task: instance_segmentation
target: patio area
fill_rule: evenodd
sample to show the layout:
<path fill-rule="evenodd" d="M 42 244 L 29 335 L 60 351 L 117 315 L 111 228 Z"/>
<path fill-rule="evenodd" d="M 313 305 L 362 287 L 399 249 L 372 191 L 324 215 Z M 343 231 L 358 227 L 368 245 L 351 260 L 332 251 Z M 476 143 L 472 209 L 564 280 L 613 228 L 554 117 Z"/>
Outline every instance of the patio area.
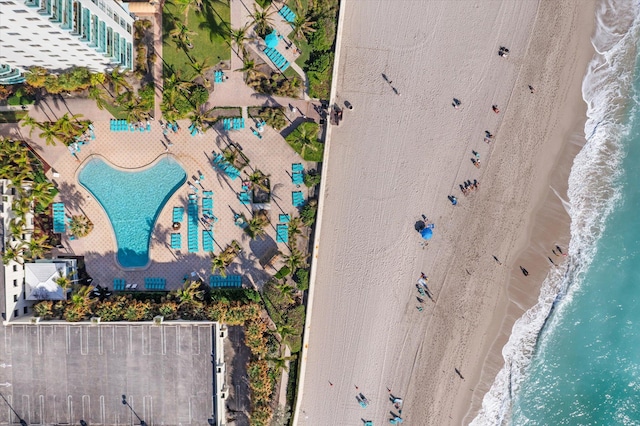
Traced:
<path fill-rule="evenodd" d="M 151 131 L 111 131 L 108 119 L 94 122 L 96 139 L 80 147 L 74 158 L 63 145 L 47 146 L 39 140 L 33 143 L 39 153 L 51 166 L 49 177 L 61 190 L 56 200 L 64 203 L 67 217 L 83 213 L 94 223 L 94 230 L 84 238 L 70 239 L 68 233 L 62 237 L 64 249 L 54 249 L 53 255 L 84 255 L 88 272 L 94 279 L 94 283 L 113 288 L 114 278 L 124 280 L 126 286 L 134 285 L 137 291 L 145 291 L 145 278 L 165 278 L 167 291 L 181 287 L 184 276 L 198 277 L 208 284 L 211 270 L 210 253 L 203 248 L 210 244 L 217 255 L 235 239 L 242 245 L 242 251 L 227 270 L 227 275 L 242 275 L 242 285 L 259 287 L 277 271 L 273 267 L 262 268 L 259 259 L 278 250 L 287 253 L 286 243 L 278 243 L 277 229 L 281 213 L 297 217 L 297 209 L 293 204 L 293 192 L 301 192 L 306 200 L 309 190 L 304 186 L 293 182 L 293 164 L 300 164 L 307 170 L 315 165 L 306 164 L 288 145 L 280 133 L 265 125 L 261 140 L 251 131 L 257 126 L 253 119 L 247 117 L 245 129 L 225 131 L 221 120 L 205 133 L 191 136 L 188 120 L 179 122 L 181 129 L 177 132 L 169 131 L 165 136 L 159 122 L 151 121 Z M 170 156 L 178 162 L 187 173 L 187 181 L 169 198 L 152 230 L 149 254 L 151 263 L 142 269 L 122 269 L 116 260 L 117 248 L 115 236 L 108 216 L 96 199 L 78 183 L 78 174 L 85 162 L 97 155 L 120 168 L 135 169 L 146 166 L 163 156 Z M 235 224 L 235 214 L 243 214 L 248 221 L 252 216 L 252 203 L 241 202 L 242 183 L 257 168 L 271 177 L 271 201 L 268 206 L 270 221 L 264 239 L 250 239 L 243 229 Z M 202 219 L 203 194 L 212 199 L 212 212 L 217 220 L 212 226 L 213 243 L 203 235 L 204 224 L 200 219 L 197 223 L 197 252 L 188 250 L 188 218 L 189 194 L 197 194 L 198 218 Z M 213 165 L 214 152 L 219 153 L 229 146 L 235 146 L 249 159 L 249 163 L 235 180 Z M 183 207 L 185 214 L 179 230 L 173 230 L 174 207 Z M 171 249 L 172 234 L 180 233 L 181 249 Z M 136 193 L 129 193 L 122 196 L 139 197 Z M 140 195 L 146 188 L 139 188 Z"/>

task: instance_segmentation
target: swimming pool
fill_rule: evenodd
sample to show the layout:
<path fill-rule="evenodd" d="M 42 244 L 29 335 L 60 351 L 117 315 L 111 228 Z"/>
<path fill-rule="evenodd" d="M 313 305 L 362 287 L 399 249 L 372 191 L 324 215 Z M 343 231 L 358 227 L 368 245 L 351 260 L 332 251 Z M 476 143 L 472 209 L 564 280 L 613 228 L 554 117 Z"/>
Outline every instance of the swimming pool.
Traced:
<path fill-rule="evenodd" d="M 78 175 L 78 182 L 88 190 L 104 209 L 110 220 L 115 234 L 117 245 L 117 261 L 124 268 L 138 268 L 146 266 L 149 262 L 149 246 L 151 234 L 159 214 L 170 197 L 186 180 L 186 172 L 177 161 L 167 155 L 152 165 L 141 169 L 127 170 L 115 168 L 101 158 L 93 158 L 86 163 Z"/>

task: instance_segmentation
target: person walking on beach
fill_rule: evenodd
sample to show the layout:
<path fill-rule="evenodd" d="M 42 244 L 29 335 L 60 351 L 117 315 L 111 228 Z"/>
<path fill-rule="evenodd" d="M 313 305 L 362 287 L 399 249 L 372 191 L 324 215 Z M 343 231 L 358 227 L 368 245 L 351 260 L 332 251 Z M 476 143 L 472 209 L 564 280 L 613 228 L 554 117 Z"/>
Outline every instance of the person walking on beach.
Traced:
<path fill-rule="evenodd" d="M 525 277 L 529 275 L 529 273 L 524 267 L 520 266 L 520 268 L 522 272 Z"/>
<path fill-rule="evenodd" d="M 465 380 L 460 371 L 456 368 L 454 369 L 457 375 L 463 380 Z"/>
<path fill-rule="evenodd" d="M 530 92 L 532 95 L 535 91 L 536 90 L 532 87 L 534 86 L 528 85 L 528 87 L 530 91 Z"/>
<path fill-rule="evenodd" d="M 502 265 L 501 261 L 494 255 L 493 256 L 494 260 L 500 265 Z"/>
<path fill-rule="evenodd" d="M 492 105 L 492 109 L 494 113 L 499 114 L 500 111 L 497 105 L 493 104 L 495 105 Z"/>

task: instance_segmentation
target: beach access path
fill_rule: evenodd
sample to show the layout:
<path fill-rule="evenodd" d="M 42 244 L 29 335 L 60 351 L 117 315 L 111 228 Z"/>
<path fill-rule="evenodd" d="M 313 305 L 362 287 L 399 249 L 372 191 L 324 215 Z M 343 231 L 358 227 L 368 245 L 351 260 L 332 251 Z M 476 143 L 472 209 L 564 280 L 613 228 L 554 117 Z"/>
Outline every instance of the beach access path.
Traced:
<path fill-rule="evenodd" d="M 581 2 L 435 2 L 372 0 L 367 2 L 344 0 L 344 24 L 339 50 L 336 104 L 352 103 L 354 110 L 345 109 L 343 122 L 331 129 L 328 160 L 324 172 L 321 226 L 314 253 L 313 311 L 307 323 L 296 425 L 360 425 L 364 419 L 383 425 L 396 410 L 389 400 L 389 392 L 404 399 L 402 416 L 408 424 L 455 425 L 472 420 L 501 363 L 498 353 L 504 344 L 497 336 L 535 302 L 541 283 L 550 268 L 546 258 L 534 253 L 528 258 L 529 275 L 525 280 L 515 262 L 530 242 L 535 213 L 551 190 L 550 177 L 569 134 L 584 120 L 584 106 L 579 106 L 580 84 L 589 56 L 589 36 L 593 26 L 592 3 L 581 10 Z M 435 302 L 427 299 L 419 313 L 416 284 L 421 272 L 427 273 Z M 425 248 L 415 227 L 424 214 L 435 226 L 433 238 Z M 568 217 L 562 210 L 548 223 L 566 234 Z M 476 178 L 482 186 L 466 197 L 461 194 L 459 184 Z M 479 383 L 490 348 L 498 355 L 482 375 L 486 382 Z M 361 392 L 371 403 L 362 409 L 356 398 Z M 472 150 L 478 152 L 483 166 L 474 168 Z M 500 45 L 510 48 L 508 59 L 498 56 Z M 496 135 L 490 145 L 484 142 L 485 129 Z M 446 197 L 454 194 L 460 202 L 454 207 Z M 452 107 L 453 97 L 462 101 L 458 110 Z M 562 232 L 550 236 L 547 228 L 548 245 Z M 494 103 L 501 113 L 491 111 Z"/>

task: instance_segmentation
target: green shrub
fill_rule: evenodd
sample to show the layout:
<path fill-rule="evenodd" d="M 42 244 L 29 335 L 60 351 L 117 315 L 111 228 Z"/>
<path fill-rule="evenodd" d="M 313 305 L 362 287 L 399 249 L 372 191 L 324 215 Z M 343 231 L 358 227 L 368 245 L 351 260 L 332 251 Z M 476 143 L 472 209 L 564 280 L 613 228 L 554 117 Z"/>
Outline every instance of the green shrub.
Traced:
<path fill-rule="evenodd" d="M 304 291 L 308 290 L 309 284 L 309 271 L 306 269 L 298 269 L 295 275 L 295 281 L 297 285 L 297 287 L 300 291 Z"/>
<path fill-rule="evenodd" d="M 289 275 L 291 272 L 290 268 L 286 266 L 283 266 L 275 275 L 274 277 L 277 279 L 282 279 Z"/>
<path fill-rule="evenodd" d="M 312 226 L 315 221 L 317 210 L 317 200 L 310 199 L 307 203 L 302 209 L 300 214 L 300 218 L 302 219 L 304 225 L 308 226 Z"/>
<path fill-rule="evenodd" d="M 317 185 L 321 182 L 321 174 L 314 170 L 312 170 L 304 174 L 304 185 L 310 188 L 313 187 Z"/>

